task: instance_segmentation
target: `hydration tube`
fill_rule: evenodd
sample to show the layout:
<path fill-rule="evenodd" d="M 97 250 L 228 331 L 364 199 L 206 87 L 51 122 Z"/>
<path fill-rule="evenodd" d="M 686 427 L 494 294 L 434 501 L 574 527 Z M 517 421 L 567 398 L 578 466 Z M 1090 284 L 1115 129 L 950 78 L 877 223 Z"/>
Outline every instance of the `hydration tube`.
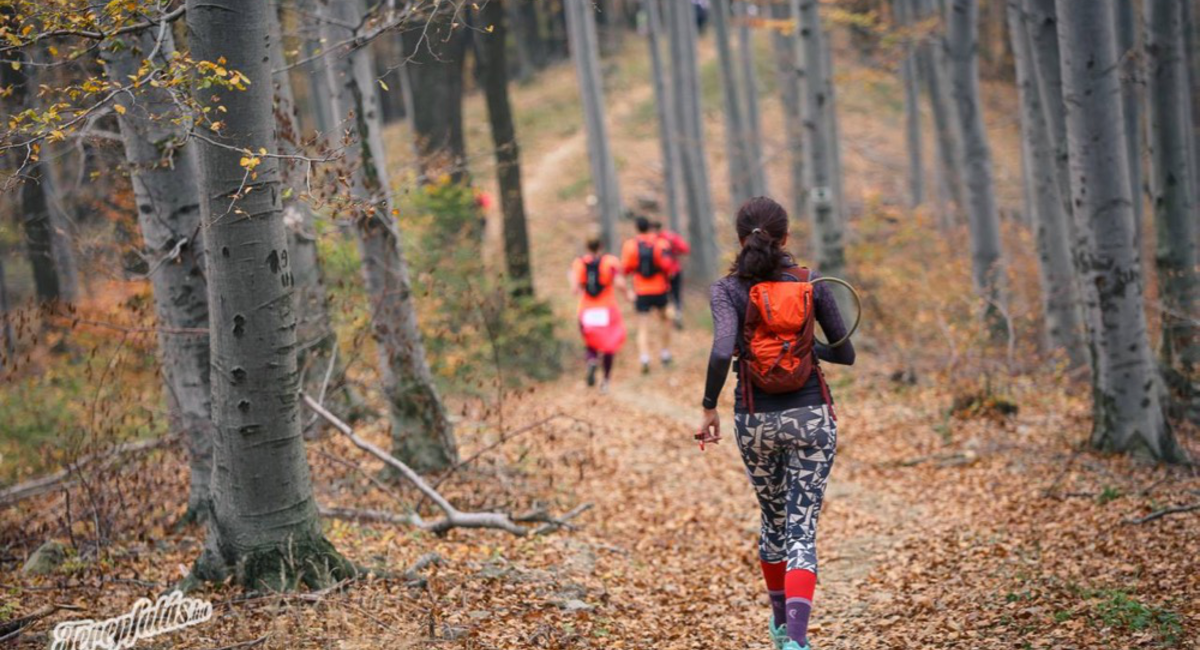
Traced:
<path fill-rule="evenodd" d="M 836 348 L 846 343 L 859 327 L 862 317 L 861 297 L 855 288 L 847 282 L 839 278 L 823 276 L 811 281 L 812 286 L 822 282 L 830 282 L 844 286 L 849 290 L 854 299 L 856 308 L 856 317 L 853 324 L 843 338 L 835 342 L 826 344 L 831 348 Z"/>

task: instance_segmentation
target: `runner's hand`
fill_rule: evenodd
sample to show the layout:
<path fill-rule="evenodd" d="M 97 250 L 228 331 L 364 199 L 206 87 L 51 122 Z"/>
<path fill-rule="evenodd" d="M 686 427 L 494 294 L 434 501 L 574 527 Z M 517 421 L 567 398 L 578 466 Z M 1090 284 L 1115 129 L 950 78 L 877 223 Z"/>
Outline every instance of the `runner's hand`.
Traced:
<path fill-rule="evenodd" d="M 719 416 L 716 409 L 704 409 L 702 422 L 695 438 L 700 444 L 702 451 L 707 443 L 718 444 L 721 438 Z"/>

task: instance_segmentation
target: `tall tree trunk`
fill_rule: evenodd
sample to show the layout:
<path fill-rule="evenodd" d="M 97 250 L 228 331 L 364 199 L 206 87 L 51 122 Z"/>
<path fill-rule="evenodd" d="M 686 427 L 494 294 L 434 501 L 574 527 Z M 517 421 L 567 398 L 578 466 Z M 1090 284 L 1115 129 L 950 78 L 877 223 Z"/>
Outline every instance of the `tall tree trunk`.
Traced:
<path fill-rule="evenodd" d="M 258 590 L 285 590 L 303 583 L 321 587 L 354 571 L 322 534 L 301 433 L 291 270 L 280 201 L 280 172 L 277 159 L 262 155 L 252 170 L 241 162 L 249 152 L 275 152 L 269 60 L 269 3 L 234 0 L 187 0 L 187 19 L 191 54 L 198 60 L 215 61 L 223 57 L 229 67 L 255 82 L 240 90 L 197 89 L 195 100 L 208 108 L 225 107 L 222 130 L 209 134 L 216 144 L 201 144 L 202 215 L 208 246 L 208 288 L 215 437 L 211 508 L 205 550 L 192 572 L 200 579 L 220 580 L 231 574 L 239 583 Z"/>
<path fill-rule="evenodd" d="M 1191 150 L 1193 173 L 1193 195 L 1200 201 L 1200 34 L 1198 34 L 1200 18 L 1200 0 L 1191 0 L 1191 3 L 1184 3 L 1184 30 L 1185 50 L 1188 54 L 1189 84 L 1191 91 L 1191 112 L 1193 135 L 1193 145 Z M 1196 245 L 1200 246 L 1200 239 Z"/>
<path fill-rule="evenodd" d="M 731 203 L 736 206 L 751 197 L 750 178 L 751 163 L 748 156 L 745 121 L 743 115 L 743 98 L 745 93 L 741 87 L 736 73 L 729 28 L 730 0 L 713 0 L 711 18 L 718 57 L 724 107 L 726 155 Z"/>
<path fill-rule="evenodd" d="M 512 14 L 510 7 L 519 3 L 515 0 L 498 0 L 484 5 L 481 11 L 482 22 L 492 33 L 479 35 L 482 45 L 479 60 L 483 70 L 483 82 L 496 158 L 497 176 L 504 222 L 504 246 L 507 272 L 516 296 L 533 295 L 533 284 L 530 266 L 530 250 L 522 190 L 519 148 L 512 117 L 512 110 L 508 93 L 508 70 L 506 58 L 507 16 Z"/>
<path fill-rule="evenodd" d="M 47 197 L 47 186 L 49 182 L 48 168 L 43 161 L 39 160 L 28 165 L 23 172 L 25 178 L 20 187 L 21 218 L 24 234 L 28 259 L 33 272 L 37 297 L 40 301 L 53 302 L 63 299 L 62 285 L 55 258 L 50 208 Z"/>
<path fill-rule="evenodd" d="M 607 250 L 618 250 L 617 224 L 621 211 L 619 186 L 606 126 L 603 82 L 600 69 L 594 16 L 590 0 L 563 0 L 566 6 L 572 57 L 574 61 L 585 115 L 593 190 L 597 198 L 602 234 Z"/>
<path fill-rule="evenodd" d="M 1072 0 L 1057 0 L 1057 26 L 1060 45 L 1063 95 L 1069 108 L 1066 118 L 1067 136 L 1075 222 L 1081 238 L 1078 254 L 1087 316 L 1098 336 L 1096 403 L 1091 443 L 1098 448 L 1132 453 L 1170 461 L 1184 460 L 1184 453 L 1175 441 L 1162 404 L 1162 388 L 1151 350 L 1142 300 L 1141 269 L 1137 250 L 1133 246 L 1133 218 L 1127 154 L 1120 100 L 1121 92 L 1115 35 L 1109 6 L 1102 2 L 1077 3 Z"/>
<path fill-rule="evenodd" d="M 0 368 L 7 367 L 14 362 L 16 339 L 12 325 L 11 311 L 11 303 L 7 287 L 4 268 L 4 255 L 0 253 Z"/>
<path fill-rule="evenodd" d="M 443 8 L 436 8 L 423 29 L 409 29 L 404 32 L 407 78 L 411 83 L 411 91 L 414 98 L 413 124 L 417 141 L 419 167 L 423 182 L 431 182 L 443 174 L 449 174 L 454 183 L 466 183 L 469 178 L 463 126 L 463 67 L 467 43 L 466 32 L 460 18 L 455 19 L 457 3 L 443 3 Z M 340 0 L 332 0 L 331 5 L 341 4 Z"/>
<path fill-rule="evenodd" d="M 1023 182 L 1026 193 L 1026 207 L 1034 234 L 1038 259 L 1044 322 L 1044 337 L 1047 344 L 1064 351 L 1073 367 L 1088 365 L 1089 358 L 1076 287 L 1071 245 L 1070 213 L 1066 213 L 1055 176 L 1056 166 L 1054 145 L 1048 130 L 1033 66 L 1033 52 L 1020 0 L 1008 0 L 1009 35 L 1012 40 L 1022 128 Z"/>
<path fill-rule="evenodd" d="M 922 159 L 921 117 L 920 113 L 916 55 L 912 41 L 906 37 L 904 48 L 904 57 L 901 63 L 901 79 L 904 91 L 905 128 L 908 159 L 909 201 L 911 206 L 915 207 L 924 203 L 924 173 Z M 913 21 L 912 0 L 893 0 L 893 5 L 899 25 L 906 30 L 911 28 Z"/>
<path fill-rule="evenodd" d="M 787 33 L 780 30 L 772 30 L 772 43 L 776 64 L 777 78 L 784 121 L 787 148 L 789 152 L 789 181 L 792 194 L 792 219 L 799 220 L 807 217 L 807 194 L 805 187 L 804 125 L 801 113 L 801 103 L 803 75 L 798 63 L 803 58 L 795 32 Z M 772 6 L 772 17 L 777 20 L 789 20 L 791 16 L 789 4 L 777 3 Z"/>
<path fill-rule="evenodd" d="M 194 145 L 189 147 L 187 128 L 175 120 L 178 112 L 176 100 L 165 88 L 144 86 L 124 112 L 117 116 L 134 193 L 138 222 L 142 235 L 144 256 L 148 262 L 158 326 L 158 343 L 171 431 L 186 441 L 189 454 L 190 486 L 185 522 L 205 517 L 211 512 L 209 501 L 215 431 L 212 423 L 209 336 L 178 331 L 209 328 L 209 311 L 205 271 L 205 245 L 201 219 L 201 198 Z M 166 67 L 176 54 L 172 29 L 147 30 L 125 37 L 123 44 L 106 49 L 103 58 L 108 78 L 123 79 L 136 75 L 146 58 L 155 53 L 152 64 Z"/>
<path fill-rule="evenodd" d="M 305 167 L 293 160 L 280 163 L 284 187 L 282 201 L 284 222 L 288 229 L 290 262 L 292 269 L 296 306 L 298 363 L 307 385 L 317 387 L 318 393 L 332 364 L 336 363 L 333 352 L 337 342 L 327 310 L 327 297 L 317 247 L 316 217 L 303 195 L 307 192 Z M 283 8 L 283 0 L 273 0 L 269 26 L 271 33 L 271 66 L 274 71 L 273 84 L 276 139 L 282 155 L 294 156 L 300 153 L 299 146 L 302 137 L 299 131 L 296 106 L 285 59 L 279 11 Z M 317 87 L 317 96 L 324 96 L 323 88 Z"/>
<path fill-rule="evenodd" d="M 532 26 L 526 23 L 527 18 L 526 11 L 536 12 L 537 8 L 536 2 L 509 2 L 504 4 L 507 12 L 506 19 L 509 24 L 514 35 L 513 43 L 516 55 L 513 74 L 518 82 L 523 82 L 528 80 L 532 77 L 538 66 L 534 62 L 533 48 L 539 35 L 537 28 L 536 13 L 533 15 Z M 488 26 L 485 19 L 484 29 Z"/>
<path fill-rule="evenodd" d="M 1140 248 L 1144 219 L 1144 195 L 1142 141 L 1141 111 L 1142 101 L 1140 90 L 1142 83 L 1142 51 L 1137 41 L 1138 20 L 1133 0 L 1116 0 L 1113 5 L 1121 73 L 1122 93 L 1122 110 L 1127 143 L 1131 189 L 1131 195 L 1133 199 L 1135 244 Z"/>
<path fill-rule="evenodd" d="M 392 424 L 393 455 L 420 472 L 444 469 L 458 460 L 453 429 L 432 378 L 418 326 L 410 278 L 393 214 L 376 87 L 366 50 L 349 46 L 331 54 L 329 63 L 335 83 L 329 94 L 337 117 L 346 122 L 352 145 L 346 148 L 346 162 L 353 168 L 352 199 L 345 207 L 353 219 L 371 311 L 372 330 L 377 346 L 382 387 L 388 401 Z M 325 22 L 326 40 L 333 43 L 348 41 L 351 33 L 344 25 L 358 25 L 362 19 L 362 7 L 356 2 L 332 2 L 328 8 L 334 20 Z"/>
<path fill-rule="evenodd" d="M 953 92 L 958 116 L 962 123 L 965 185 L 974 285 L 986 304 L 987 322 L 994 332 L 1003 332 L 1006 326 L 1001 314 L 1006 308 L 1002 251 L 991 158 L 979 95 L 977 55 L 978 0 L 952 0 L 948 28 L 948 41 L 953 73 Z"/>
<path fill-rule="evenodd" d="M 944 187 L 939 187 L 939 191 L 948 196 L 959 211 L 965 204 L 965 192 L 963 188 L 961 122 L 958 118 L 952 95 L 952 85 L 948 69 L 945 42 L 945 25 L 943 21 L 941 29 L 918 47 L 917 60 L 920 75 L 924 81 L 930 104 L 935 135 L 938 168 Z M 919 5 L 918 18 L 924 20 L 940 14 L 936 6 L 936 0 L 915 0 Z M 949 213 L 943 213 L 942 226 L 947 227 L 950 221 Z"/>
<path fill-rule="evenodd" d="M 709 176 L 705 153 L 698 64 L 696 56 L 698 36 L 694 10 L 690 4 L 668 0 L 666 14 L 671 43 L 673 88 L 680 132 L 676 139 L 680 146 L 684 192 L 688 208 L 688 232 L 693 251 L 689 257 L 689 275 L 701 282 L 714 278 L 717 273 L 717 251 L 713 221 L 714 212 L 709 187 Z"/>
<path fill-rule="evenodd" d="M 662 9 L 662 0 L 646 0 L 648 42 L 651 58 L 651 65 L 662 154 L 663 180 L 663 191 L 669 226 L 678 233 L 681 229 L 681 191 L 679 177 L 681 162 L 677 132 L 678 111 L 676 107 L 676 99 L 671 91 L 673 87 L 667 83 L 665 66 L 662 54 L 662 37 L 666 34 Z"/>
<path fill-rule="evenodd" d="M 1197 307 L 1200 302 L 1200 280 L 1197 276 L 1197 202 L 1192 181 L 1194 174 L 1189 150 L 1192 135 L 1187 60 L 1183 31 L 1184 16 L 1180 2 L 1151 2 L 1145 4 L 1149 138 L 1156 244 L 1155 258 L 1163 315 L 1160 357 L 1174 392 L 1182 397 L 1181 404 L 1195 415 L 1200 412 L 1200 329 L 1197 325 Z"/>
<path fill-rule="evenodd" d="M 831 114 L 835 109 L 833 103 L 831 69 L 823 60 L 827 53 L 824 41 L 826 37 L 819 13 L 819 3 L 815 0 L 791 0 L 792 13 L 799 17 L 797 25 L 803 50 L 803 63 L 806 76 L 805 93 L 802 103 L 802 113 L 807 137 L 805 150 L 807 154 L 805 169 L 808 173 L 808 203 L 815 255 L 819 269 L 826 275 L 838 276 L 843 274 L 845 265 L 843 234 L 843 220 L 839 217 L 842 207 L 838 203 L 839 188 L 835 131 Z"/>
<path fill-rule="evenodd" d="M 749 163 L 747 188 L 752 196 L 764 196 L 768 194 L 763 151 L 759 98 L 759 91 L 753 35 L 749 22 L 748 3 L 742 2 L 737 5 L 740 9 L 738 27 L 738 56 L 740 67 L 741 87 L 744 93 L 745 142 L 746 154 Z"/>

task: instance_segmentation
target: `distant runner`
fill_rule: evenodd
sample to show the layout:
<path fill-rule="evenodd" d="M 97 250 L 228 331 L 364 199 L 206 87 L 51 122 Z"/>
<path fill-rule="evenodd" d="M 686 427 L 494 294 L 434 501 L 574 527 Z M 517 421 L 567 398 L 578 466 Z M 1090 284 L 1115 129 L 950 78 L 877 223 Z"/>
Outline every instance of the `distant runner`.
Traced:
<path fill-rule="evenodd" d="M 586 347 L 587 369 L 586 379 L 588 387 L 596 385 L 596 374 L 598 365 L 603 367 L 603 377 L 600 387 L 602 393 L 608 393 L 615 354 L 626 340 L 626 331 L 617 302 L 616 290 L 626 288 L 619 261 L 614 255 L 602 252 L 602 242 L 598 236 L 588 239 L 586 246 L 588 253 L 576 259 L 573 263 L 569 279 L 572 293 L 580 296 L 578 312 L 581 333 Z"/>
<path fill-rule="evenodd" d="M 758 548 L 761 568 L 772 608 L 769 632 L 775 647 L 784 650 L 810 650 L 807 635 L 817 577 L 816 528 L 837 445 L 837 426 L 832 397 L 818 361 L 849 365 L 855 362 L 855 350 L 850 342 L 833 349 L 815 340 L 814 327 L 818 323 L 829 340 L 842 340 L 848 334 L 828 283 L 811 284 L 819 275 L 795 264 L 787 249 L 789 221 L 785 209 L 770 198 L 759 197 L 747 201 L 738 212 L 735 229 L 742 247 L 728 275 L 712 285 L 711 296 L 714 336 L 704 392 L 702 423 L 696 436 L 702 447 L 721 440 L 717 403 L 736 352 L 738 361 L 734 411 L 734 434 L 762 513 Z"/>
<path fill-rule="evenodd" d="M 652 232 L 651 222 L 646 217 L 638 217 L 636 221 L 637 236 L 625 242 L 622 253 L 622 263 L 625 274 L 632 276 L 631 298 L 635 303 L 637 315 L 637 341 L 643 374 L 649 373 L 651 357 L 650 349 L 650 330 L 652 320 L 658 320 L 661 338 L 660 361 L 668 367 L 673 359 L 669 349 L 670 331 L 667 309 L 669 304 L 670 285 L 667 272 L 671 264 L 669 244 Z"/>
<path fill-rule="evenodd" d="M 661 221 L 655 221 L 652 226 L 656 234 L 668 243 L 671 261 L 669 265 L 668 273 L 670 284 L 670 293 L 674 314 L 674 322 L 677 329 L 682 330 L 683 326 L 682 303 L 682 258 L 690 253 L 690 247 L 684 238 L 679 234 L 664 227 Z"/>

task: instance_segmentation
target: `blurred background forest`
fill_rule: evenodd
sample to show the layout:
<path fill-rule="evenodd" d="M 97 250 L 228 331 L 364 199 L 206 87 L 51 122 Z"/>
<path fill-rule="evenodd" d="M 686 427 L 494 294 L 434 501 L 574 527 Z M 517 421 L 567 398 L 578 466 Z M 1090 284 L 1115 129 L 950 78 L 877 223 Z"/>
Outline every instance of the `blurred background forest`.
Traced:
<path fill-rule="evenodd" d="M 737 250 L 732 215 L 745 198 L 768 194 L 788 208 L 800 262 L 852 283 L 863 296 L 856 366 L 831 371 L 844 433 L 822 523 L 822 579 L 812 638 L 818 648 L 1195 648 L 1200 637 L 1200 398 L 1197 258 L 1200 224 L 1200 51 L 1196 0 L 270 0 L 0 0 L 0 151 L 0 640 L 21 647 L 46 646 L 55 621 L 113 616 L 180 583 L 215 603 L 215 620 L 162 640 L 171 647 L 763 648 L 754 502 L 736 452 L 723 445 L 700 454 L 692 442 L 712 334 L 706 292 Z M 606 396 L 586 387 L 575 300 L 564 277 L 591 234 L 615 252 L 639 215 L 658 219 L 692 243 L 675 367 L 641 376 L 628 344 Z"/>

